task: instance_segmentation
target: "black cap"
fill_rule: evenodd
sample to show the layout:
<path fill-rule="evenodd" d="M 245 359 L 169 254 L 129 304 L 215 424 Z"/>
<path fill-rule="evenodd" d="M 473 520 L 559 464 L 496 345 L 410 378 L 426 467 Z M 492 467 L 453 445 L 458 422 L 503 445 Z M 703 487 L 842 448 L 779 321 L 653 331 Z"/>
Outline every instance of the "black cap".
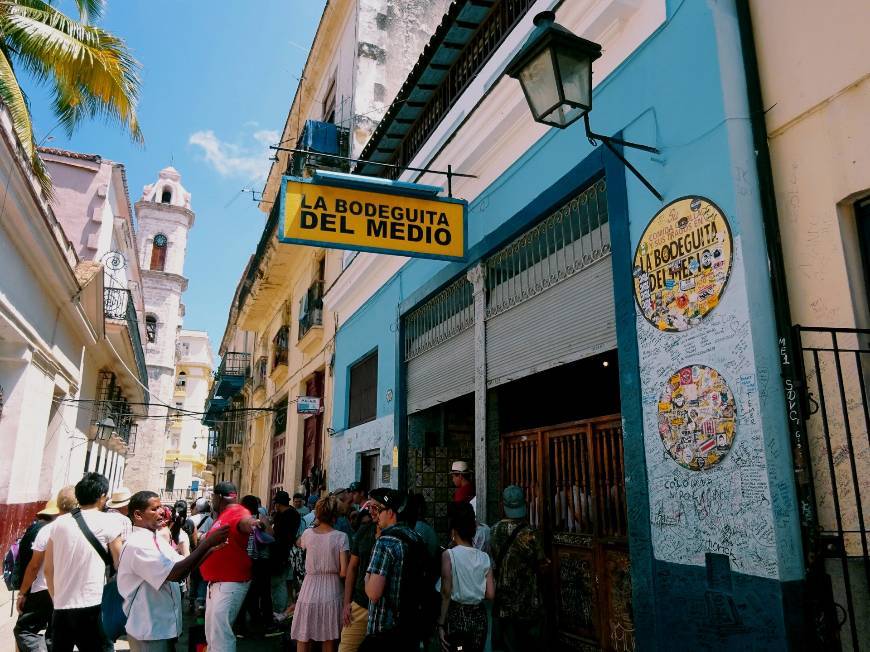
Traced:
<path fill-rule="evenodd" d="M 355 492 L 359 492 L 363 491 L 362 482 L 354 481 L 347 487 L 347 491 L 352 493 Z"/>
<path fill-rule="evenodd" d="M 238 498 L 238 489 L 232 482 L 221 482 L 215 485 L 213 490 L 214 494 L 227 498 Z"/>
<path fill-rule="evenodd" d="M 288 492 L 282 490 L 278 490 L 275 494 L 273 502 L 278 505 L 289 506 L 290 504 L 290 497 Z"/>
<path fill-rule="evenodd" d="M 395 511 L 397 514 L 405 509 L 407 502 L 407 496 L 396 490 L 389 488 L 378 488 L 369 492 L 369 498 L 382 505 L 386 508 Z"/>

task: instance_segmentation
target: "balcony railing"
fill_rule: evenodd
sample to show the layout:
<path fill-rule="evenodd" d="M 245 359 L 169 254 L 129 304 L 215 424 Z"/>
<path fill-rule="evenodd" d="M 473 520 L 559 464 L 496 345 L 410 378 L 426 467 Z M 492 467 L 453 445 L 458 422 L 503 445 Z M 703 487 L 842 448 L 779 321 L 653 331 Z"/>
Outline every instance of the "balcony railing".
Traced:
<path fill-rule="evenodd" d="M 459 15 L 465 3 L 453 3 L 429 44 L 416 63 L 403 87 L 405 91 L 393 102 L 360 155 L 362 159 L 408 165 L 454 106 L 470 83 L 479 73 L 526 13 L 534 4 L 534 0 L 497 0 L 493 2 L 482 3 L 490 6 L 485 17 L 470 23 L 468 19 Z M 362 164 L 358 170 L 363 174 L 369 174 L 398 176 L 402 168 L 386 168 Z M 410 102 L 409 98 L 418 98 L 420 102 Z M 463 45 L 463 49 L 457 55 L 455 50 Z"/>
<path fill-rule="evenodd" d="M 134 353 L 139 381 L 147 388 L 148 382 L 147 371 L 137 315 L 130 291 L 123 288 L 112 288 L 106 287 L 104 291 L 104 312 L 105 318 L 117 321 L 126 321 L 129 335 Z M 148 393 L 146 389 L 146 403 L 148 400 Z"/>
<path fill-rule="evenodd" d="M 224 376 L 230 375 L 246 377 L 250 375 L 250 364 L 251 354 L 244 352 L 227 352 L 223 358 L 219 370 L 219 375 Z"/>
<path fill-rule="evenodd" d="M 323 314 L 323 280 L 318 280 L 313 283 L 300 301 L 299 326 L 298 339 L 301 340 L 314 326 L 322 326 Z"/>
<path fill-rule="evenodd" d="M 288 366 L 289 358 L 289 326 L 285 325 L 280 328 L 273 339 L 272 366 L 273 370 L 281 365 Z"/>
<path fill-rule="evenodd" d="M 232 397 L 241 390 L 245 381 L 250 375 L 250 364 L 251 354 L 244 352 L 227 352 L 224 356 L 215 377 L 215 394 L 227 398 Z"/>

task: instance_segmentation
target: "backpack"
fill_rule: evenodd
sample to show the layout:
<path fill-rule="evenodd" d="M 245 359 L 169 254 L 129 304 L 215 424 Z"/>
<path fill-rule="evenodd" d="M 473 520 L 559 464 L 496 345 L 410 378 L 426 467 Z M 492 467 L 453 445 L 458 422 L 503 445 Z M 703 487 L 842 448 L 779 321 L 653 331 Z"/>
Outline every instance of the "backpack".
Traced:
<path fill-rule="evenodd" d="M 424 640 L 433 635 L 440 611 L 441 603 L 441 594 L 434 589 L 440 574 L 440 562 L 429 555 L 424 540 L 408 529 L 400 527 L 388 534 L 402 541 L 404 552 L 404 558 L 400 583 L 400 600 L 399 627 L 413 636 L 415 640 Z"/>
<path fill-rule="evenodd" d="M 20 539 L 14 542 L 4 557 L 3 562 L 3 577 L 7 590 L 12 591 L 17 590 L 20 585 L 20 578 L 15 578 L 15 568 L 18 556 Z"/>
<path fill-rule="evenodd" d="M 33 553 L 32 545 L 40 529 L 48 523 L 40 520 L 35 520 L 26 530 L 24 534 L 16 541 L 4 557 L 3 570 L 5 584 L 9 590 L 19 590 L 26 569 L 32 558 Z"/>

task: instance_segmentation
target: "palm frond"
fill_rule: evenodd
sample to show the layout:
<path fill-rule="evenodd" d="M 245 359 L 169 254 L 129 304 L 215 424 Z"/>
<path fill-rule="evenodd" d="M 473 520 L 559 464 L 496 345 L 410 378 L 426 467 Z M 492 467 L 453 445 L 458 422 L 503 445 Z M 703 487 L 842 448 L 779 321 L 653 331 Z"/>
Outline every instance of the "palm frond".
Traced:
<path fill-rule="evenodd" d="M 102 15 L 105 4 L 105 0 L 75 0 L 77 6 L 79 11 L 80 20 L 85 23 L 89 23 L 93 20 L 98 20 Z"/>
<path fill-rule="evenodd" d="M 142 142 L 142 137 L 135 109 L 140 85 L 139 74 L 140 66 L 120 39 L 101 29 L 71 19 L 41 0 L 2 0 L 0 4 L 0 33 L 7 46 L 14 52 L 14 59 L 40 80 L 52 79 L 55 86 L 55 106 L 64 127 L 70 132 L 84 116 L 102 116 L 116 120 L 126 127 L 135 141 Z"/>
<path fill-rule="evenodd" d="M 36 145 L 29 108 L 24 94 L 19 85 L 13 69 L 9 60 L 4 53 L 0 52 L 0 100 L 9 110 L 12 122 L 12 126 L 24 156 L 30 161 L 35 175 L 43 191 L 50 199 L 52 195 L 52 186 L 50 177 L 42 161 L 38 155 Z"/>

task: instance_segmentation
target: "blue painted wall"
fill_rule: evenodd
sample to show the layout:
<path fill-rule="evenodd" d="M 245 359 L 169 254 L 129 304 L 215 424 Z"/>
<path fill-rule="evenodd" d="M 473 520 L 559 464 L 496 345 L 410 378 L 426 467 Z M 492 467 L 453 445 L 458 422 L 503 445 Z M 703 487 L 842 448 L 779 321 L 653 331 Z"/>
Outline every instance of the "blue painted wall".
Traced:
<path fill-rule="evenodd" d="M 702 565 L 676 564 L 654 559 L 651 535 L 636 324 L 628 261 L 646 224 L 662 205 L 610 155 L 592 147 L 584 137 L 582 124 L 549 132 L 469 205 L 469 259 L 465 264 L 413 259 L 339 331 L 336 344 L 334 429 L 346 427 L 346 386 L 349 366 L 377 345 L 379 352 L 378 416 L 394 413 L 397 404 L 385 402 L 386 390 L 395 388 L 400 360 L 396 336 L 397 318 L 476 261 L 517 234 L 606 167 L 611 220 L 625 436 L 635 614 L 639 649 L 784 649 L 789 645 L 790 609 L 795 606 L 802 576 L 802 559 L 772 309 L 743 72 L 733 0 L 669 1 L 667 22 L 596 89 L 591 117 L 593 130 L 659 147 L 660 156 L 626 150 L 626 155 L 665 196 L 665 201 L 688 194 L 706 195 L 722 208 L 742 246 L 743 262 L 748 276 L 747 291 L 755 369 L 764 370 L 765 390 L 758 409 L 765 428 L 764 444 L 776 531 L 776 578 L 721 571 L 715 558 Z"/>

